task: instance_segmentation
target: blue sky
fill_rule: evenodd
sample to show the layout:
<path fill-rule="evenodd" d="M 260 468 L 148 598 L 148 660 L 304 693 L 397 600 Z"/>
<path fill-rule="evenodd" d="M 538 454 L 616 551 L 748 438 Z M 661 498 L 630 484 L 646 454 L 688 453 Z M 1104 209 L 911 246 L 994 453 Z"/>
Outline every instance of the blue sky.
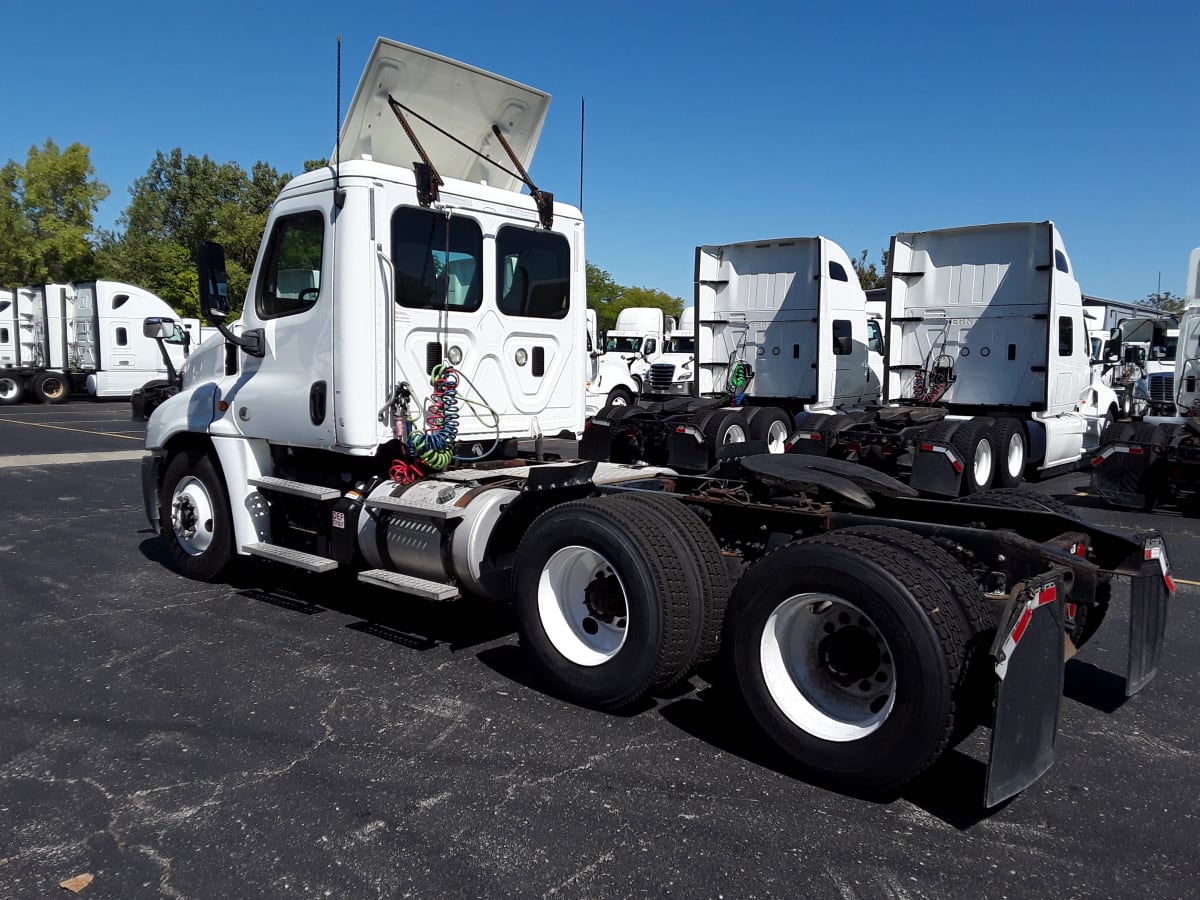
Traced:
<path fill-rule="evenodd" d="M 24 159 L 30 144 L 82 142 L 90 147 L 98 177 L 113 190 L 96 223 L 110 227 L 127 203 L 129 184 L 145 172 L 156 150 L 173 148 L 249 167 L 258 158 L 295 173 L 306 159 L 327 156 L 335 139 L 335 36 L 343 35 L 343 105 L 347 105 L 374 39 L 381 34 L 505 75 L 554 95 L 531 173 L 538 186 L 579 204 L 580 98 L 587 98 L 584 194 L 588 259 L 625 284 L 656 288 L 690 301 L 695 245 L 824 233 L 854 255 L 866 248 L 875 261 L 893 233 L 989 222 L 1055 219 L 1086 294 L 1135 300 L 1158 288 L 1183 293 L 1188 251 L 1200 242 L 1200 3 L 1193 0 L 1154 2 L 854 3 L 496 2 L 337 4 L 308 2 L 60 3 L 9 4 L 4 14 L 8 70 L 0 86 L 0 160 Z"/>

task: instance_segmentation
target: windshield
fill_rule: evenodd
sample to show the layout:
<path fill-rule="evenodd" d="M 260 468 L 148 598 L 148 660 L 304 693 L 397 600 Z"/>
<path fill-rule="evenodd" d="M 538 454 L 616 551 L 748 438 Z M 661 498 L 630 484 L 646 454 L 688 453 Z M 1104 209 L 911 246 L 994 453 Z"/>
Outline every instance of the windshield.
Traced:
<path fill-rule="evenodd" d="M 694 353 L 695 347 L 695 340 L 694 336 L 670 337 L 667 342 L 667 353 Z"/>
<path fill-rule="evenodd" d="M 613 352 L 625 352 L 636 353 L 640 351 L 643 339 L 641 337 L 625 336 L 611 336 L 607 338 L 606 347 L 606 351 Z"/>

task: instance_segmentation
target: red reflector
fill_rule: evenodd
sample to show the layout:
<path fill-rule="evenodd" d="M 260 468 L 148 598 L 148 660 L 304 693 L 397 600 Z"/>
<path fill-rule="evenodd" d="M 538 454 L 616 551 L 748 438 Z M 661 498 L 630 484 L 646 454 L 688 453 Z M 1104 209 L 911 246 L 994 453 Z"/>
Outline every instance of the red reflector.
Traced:
<path fill-rule="evenodd" d="M 1164 580 L 1169 591 L 1172 595 L 1176 593 L 1176 588 L 1175 584 L 1173 580 L 1169 575 L 1165 575 Z"/>
<path fill-rule="evenodd" d="M 956 460 L 952 462 L 952 464 L 957 474 L 958 473 L 962 473 L 964 469 L 964 466 L 962 462 Z"/>
<path fill-rule="evenodd" d="M 1141 455 L 1145 452 L 1144 448 L 1132 446 L 1128 448 L 1128 453 L 1136 455 Z"/>
<path fill-rule="evenodd" d="M 1057 585 L 1051 585 L 1040 592 L 1038 596 L 1038 604 L 1039 606 L 1054 602 L 1057 598 Z"/>
<path fill-rule="evenodd" d="M 1091 465 L 1094 467 L 1098 467 L 1103 463 L 1104 457 L 1098 456 L 1091 461 Z"/>
<path fill-rule="evenodd" d="M 808 439 L 813 441 L 817 441 L 821 440 L 822 436 L 819 432 L 813 432 L 808 435 Z"/>
<path fill-rule="evenodd" d="M 857 443 L 851 443 L 846 445 L 846 450 L 849 452 L 854 452 L 856 453 L 860 451 L 860 445 Z"/>
<path fill-rule="evenodd" d="M 1144 559 L 1149 560 L 1153 558 L 1152 551 L 1149 547 L 1144 550 Z"/>
<path fill-rule="evenodd" d="M 1014 643 L 1018 643 L 1021 639 L 1032 617 L 1032 611 L 1026 608 L 1022 613 L 1020 618 L 1012 633 L 1012 639 Z"/>
<path fill-rule="evenodd" d="M 1075 618 L 1077 610 L 1077 604 L 1073 603 L 1069 603 L 1065 605 L 1067 614 L 1071 619 Z"/>
<path fill-rule="evenodd" d="M 677 434 L 683 434 L 687 432 L 685 426 L 677 426 L 676 430 L 675 430 Z"/>
<path fill-rule="evenodd" d="M 926 452 L 933 451 L 934 449 L 933 445 L 928 443 L 924 443 L 920 445 L 920 450 Z"/>

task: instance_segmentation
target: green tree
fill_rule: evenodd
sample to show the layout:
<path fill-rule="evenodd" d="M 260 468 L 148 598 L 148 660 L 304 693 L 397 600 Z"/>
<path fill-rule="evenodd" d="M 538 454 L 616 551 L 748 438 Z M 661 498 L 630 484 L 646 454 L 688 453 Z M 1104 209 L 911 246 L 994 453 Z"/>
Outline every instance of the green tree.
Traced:
<path fill-rule="evenodd" d="M 886 272 L 889 260 L 889 250 L 885 249 L 881 252 L 881 265 L 878 269 L 874 262 L 868 263 L 868 251 L 864 249 L 858 258 L 850 260 L 864 290 L 886 287 Z"/>
<path fill-rule="evenodd" d="M 1137 303 L 1151 308 L 1161 314 L 1179 314 L 1183 312 L 1186 304 L 1184 298 L 1173 294 L 1169 291 L 1163 292 L 1151 292 Z"/>
<path fill-rule="evenodd" d="M 184 155 L 179 147 L 167 153 L 157 152 L 146 173 L 130 187 L 131 202 L 117 223 L 122 233 L 105 235 L 100 255 L 106 275 L 135 283 L 157 293 L 183 313 L 198 313 L 195 263 L 200 246 L 210 239 L 224 244 L 232 311 L 236 316 L 244 297 L 272 202 L 291 176 L 259 160 L 247 172 L 235 162 L 218 163 L 205 156 Z"/>
<path fill-rule="evenodd" d="M 0 170 L 0 282 L 24 284 L 81 280 L 95 276 L 93 221 L 99 203 L 109 195 L 109 188 L 96 179 L 89 148 L 79 143 L 73 143 L 63 150 L 50 138 L 40 147 L 30 146 L 24 166 L 10 160 Z"/>
<path fill-rule="evenodd" d="M 598 329 L 603 332 L 613 327 L 620 311 L 626 308 L 645 307 L 661 307 L 667 315 L 678 317 L 682 312 L 683 300 L 657 290 L 639 287 L 626 287 L 618 284 L 608 272 L 589 262 L 586 267 L 587 289 L 587 300 L 589 308 L 596 310 Z"/>

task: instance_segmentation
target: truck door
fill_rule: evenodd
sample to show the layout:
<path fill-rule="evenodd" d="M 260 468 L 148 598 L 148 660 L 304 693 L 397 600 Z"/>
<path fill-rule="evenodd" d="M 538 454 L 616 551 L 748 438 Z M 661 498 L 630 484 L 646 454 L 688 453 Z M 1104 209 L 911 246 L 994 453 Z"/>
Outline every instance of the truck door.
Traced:
<path fill-rule="evenodd" d="M 311 196 L 280 201 L 274 210 L 269 238 L 249 290 L 243 316 L 246 329 L 263 328 L 266 353 L 260 358 L 241 353 L 239 374 L 229 377 L 222 390 L 237 429 L 247 437 L 259 437 L 286 445 L 321 447 L 334 444 L 334 386 L 332 382 L 332 311 L 333 307 L 332 236 L 327 214 Z"/>

